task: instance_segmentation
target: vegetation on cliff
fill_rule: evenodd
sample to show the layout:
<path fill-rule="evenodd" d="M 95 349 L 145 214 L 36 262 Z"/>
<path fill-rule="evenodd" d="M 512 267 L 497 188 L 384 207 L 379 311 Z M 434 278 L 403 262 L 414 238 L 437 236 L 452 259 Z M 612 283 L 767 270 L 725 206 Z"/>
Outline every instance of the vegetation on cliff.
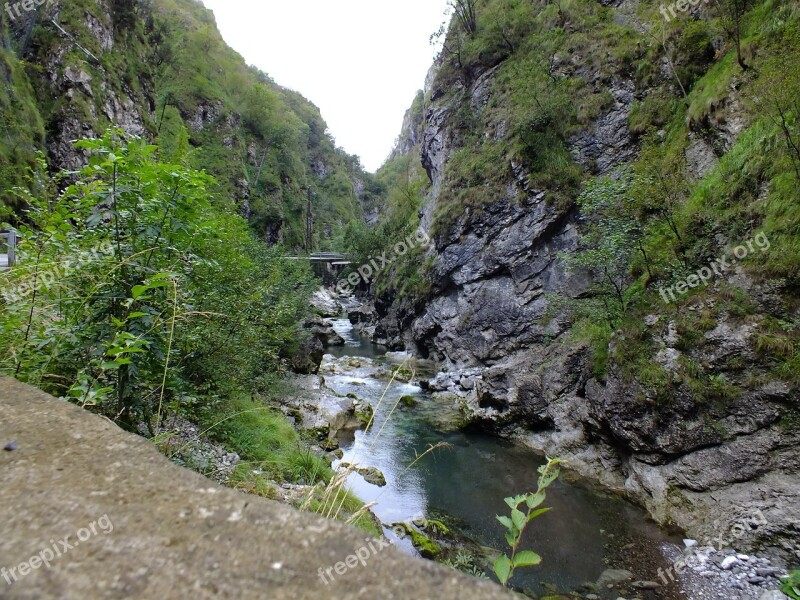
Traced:
<path fill-rule="evenodd" d="M 723 403 L 772 379 L 797 384 L 800 332 L 796 318 L 798 279 L 798 219 L 796 191 L 800 178 L 800 57 L 800 13 L 796 2 L 779 0 L 708 4 L 665 20 L 658 2 L 610 6 L 582 0 L 536 3 L 519 0 L 457 0 L 452 3 L 454 18 L 436 35 L 443 48 L 421 110 L 427 116 L 416 138 L 429 137 L 410 153 L 422 159 L 436 183 L 427 205 L 438 252 L 458 242 L 452 234 L 468 232 L 483 211 L 495 209 L 501 198 L 519 199 L 541 192 L 553 212 L 578 223 L 581 238 L 577 252 L 565 252 L 562 258 L 572 271 L 593 273 L 595 285 L 578 299 L 551 297 L 552 307 L 570 311 L 574 337 L 585 339 L 593 349 L 596 377 L 604 379 L 610 364 L 663 399 L 682 386 L 703 400 Z M 722 372 L 707 371 L 692 352 L 702 346 L 702 335 L 730 319 L 736 323 L 754 322 L 755 361 L 746 372 L 734 359 Z M 757 236 L 766 242 L 737 262 L 749 284 L 715 276 L 712 285 L 688 286 L 690 292 L 665 302 L 661 294 Z M 645 317 L 667 311 L 678 319 L 681 348 L 688 350 L 677 379 L 652 360 L 667 320 L 653 329 L 644 325 Z M 417 257 L 389 266 L 377 290 L 381 306 L 396 301 L 408 269 L 421 267 Z M 766 314 L 755 309 L 752 294 L 775 293 L 782 303 Z M 593 136 L 611 148 L 612 157 L 583 152 Z M 444 164 L 432 165 L 425 144 L 447 147 Z M 430 288 L 415 288 L 410 298 L 419 306 L 429 295 Z M 796 408 L 788 407 L 783 420 L 793 423 Z M 608 117 L 626 113 L 626 123 Z M 625 343 L 611 343 L 619 331 Z"/>
<path fill-rule="evenodd" d="M 43 7 L 12 23 L 3 12 L 3 51 L 1 64 L 11 88 L 0 97 L 0 117 L 11 124 L 12 137 L 0 146 L 0 197 L 6 207 L 15 200 L 9 188 L 22 182 L 18 174 L 34 164 L 33 151 L 49 148 L 53 168 L 74 167 L 69 149 L 53 147 L 54 142 L 63 143 L 65 134 L 80 138 L 90 130 L 97 134 L 118 123 L 158 144 L 164 160 L 204 170 L 215 177 L 210 189 L 219 204 L 236 206 L 261 238 L 299 250 L 328 250 L 340 244 L 343 225 L 362 218 L 362 203 L 370 203 L 372 177 L 364 172 L 357 159 L 337 148 L 318 109 L 298 93 L 279 87 L 268 75 L 250 66 L 222 40 L 211 12 L 195 0 L 138 0 L 116 3 L 110 13 L 97 0 L 76 0 Z M 51 17 L 73 39 L 69 39 L 50 21 Z"/>
<path fill-rule="evenodd" d="M 168 409 L 188 409 L 244 389 L 268 389 L 271 375 L 281 370 L 280 354 L 299 343 L 298 326 L 307 311 L 307 299 L 315 286 L 310 273 L 299 262 L 282 260 L 279 250 L 268 250 L 251 236 L 242 217 L 215 207 L 209 197 L 212 177 L 181 166 L 157 161 L 157 149 L 138 138 L 126 138 L 111 130 L 101 139 L 81 141 L 78 146 L 90 154 L 89 164 L 79 172 L 78 180 L 58 192 L 57 180 L 40 179 L 29 184 L 37 193 L 17 188 L 28 225 L 21 226 L 20 264 L 4 276 L 0 363 L 3 372 L 108 415 L 132 427 L 143 421 L 157 431 L 160 416 Z"/>

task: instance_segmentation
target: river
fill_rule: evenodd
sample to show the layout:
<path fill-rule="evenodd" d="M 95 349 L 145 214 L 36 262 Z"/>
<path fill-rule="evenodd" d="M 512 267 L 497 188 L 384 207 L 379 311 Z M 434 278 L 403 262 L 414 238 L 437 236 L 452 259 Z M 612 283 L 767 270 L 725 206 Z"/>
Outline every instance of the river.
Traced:
<path fill-rule="evenodd" d="M 349 481 L 352 491 L 365 502 L 378 502 L 373 510 L 385 525 L 422 516 L 443 520 L 471 542 L 471 548 L 504 548 L 504 529 L 494 516 L 509 513 L 503 498 L 534 490 L 542 457 L 531 450 L 485 434 L 460 431 L 452 426 L 460 417 L 452 402 L 438 400 L 413 383 L 393 382 L 375 376 L 376 368 L 389 368 L 403 361 L 404 357 L 388 354 L 354 331 L 348 319 L 336 319 L 331 322 L 346 342 L 345 346 L 329 349 L 321 371 L 327 385 L 340 394 L 354 394 L 377 408 L 371 429 L 348 434 L 339 440 L 344 453 L 342 462 L 380 469 L 387 481 L 386 487 L 376 487 L 354 473 Z M 642 510 L 623 499 L 595 487 L 566 472 L 548 491 L 547 504 L 553 510 L 534 521 L 527 530 L 523 548 L 534 550 L 544 558 L 541 566 L 519 570 L 513 580 L 514 587 L 534 597 L 575 592 L 611 600 L 621 596 L 619 587 L 593 586 L 608 568 L 631 570 L 634 582 L 662 582 L 657 570 L 669 568 L 663 550 L 681 542 L 652 523 Z M 629 587 L 624 590 L 643 600 L 685 598 L 673 585 L 651 590 Z M 399 540 L 387 530 L 387 535 L 410 554 L 416 552 L 408 540 Z M 416 457 L 431 446 L 446 443 L 410 468 Z M 417 402 L 412 408 L 397 400 L 410 395 Z M 491 570 L 486 560 L 480 566 L 487 574 Z M 432 372 L 417 375 L 432 376 Z"/>

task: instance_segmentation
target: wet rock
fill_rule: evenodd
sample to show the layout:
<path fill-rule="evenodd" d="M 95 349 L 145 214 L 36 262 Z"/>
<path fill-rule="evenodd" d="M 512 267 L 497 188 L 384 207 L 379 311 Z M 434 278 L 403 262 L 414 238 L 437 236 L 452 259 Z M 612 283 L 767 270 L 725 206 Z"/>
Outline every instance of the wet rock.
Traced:
<path fill-rule="evenodd" d="M 387 484 L 386 478 L 382 472 L 376 468 L 372 467 L 360 467 L 356 469 L 357 473 L 363 477 L 366 482 L 379 487 L 385 487 Z"/>
<path fill-rule="evenodd" d="M 386 484 L 385 476 L 376 468 L 372 467 L 363 467 L 346 462 L 342 462 L 339 466 L 343 469 L 360 474 L 367 482 L 380 487 L 384 487 Z"/>
<path fill-rule="evenodd" d="M 298 352 L 288 357 L 292 369 L 295 373 L 302 374 L 314 374 L 318 373 L 324 354 L 324 345 L 316 336 L 310 335 L 302 344 Z"/>
<path fill-rule="evenodd" d="M 658 589 L 663 586 L 657 582 L 651 581 L 636 581 L 631 584 L 631 586 L 637 589 L 644 590 L 653 590 Z"/>
<path fill-rule="evenodd" d="M 312 295 L 310 300 L 311 306 L 317 314 L 324 318 L 330 318 L 337 317 L 343 314 L 344 310 L 343 306 L 328 288 L 321 288 Z"/>
<path fill-rule="evenodd" d="M 404 395 L 399 399 L 399 403 L 403 406 L 411 408 L 415 407 L 419 404 L 416 398 L 412 396 L 408 395 Z"/>
<path fill-rule="evenodd" d="M 336 347 L 345 345 L 345 340 L 336 332 L 331 323 L 325 321 L 320 317 L 316 316 L 308 319 L 302 326 L 321 342 L 324 347 Z"/>
<path fill-rule="evenodd" d="M 597 583 L 598 588 L 613 587 L 623 582 L 631 580 L 634 574 L 630 571 L 622 569 L 607 569 L 599 576 Z"/>
<path fill-rule="evenodd" d="M 442 548 L 437 542 L 430 538 L 420 531 L 414 525 L 404 522 L 391 524 L 393 529 L 399 527 L 403 529 L 410 535 L 412 543 L 421 556 L 425 558 L 434 559 L 442 553 Z"/>
<path fill-rule="evenodd" d="M 315 374 L 304 377 L 296 377 L 295 382 L 299 389 L 297 394 L 286 396 L 281 399 L 281 407 L 284 413 L 295 417 L 298 429 L 314 433 L 321 440 L 325 440 L 327 448 L 331 446 L 340 431 L 357 430 L 363 426 L 363 420 L 357 412 L 365 409 L 360 407 L 357 398 L 340 395 L 326 385 L 323 378 Z"/>

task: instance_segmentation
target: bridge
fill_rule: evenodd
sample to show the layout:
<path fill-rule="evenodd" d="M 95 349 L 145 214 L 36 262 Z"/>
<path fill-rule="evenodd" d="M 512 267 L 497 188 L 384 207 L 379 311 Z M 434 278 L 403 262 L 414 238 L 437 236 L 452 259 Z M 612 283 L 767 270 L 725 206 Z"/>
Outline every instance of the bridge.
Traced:
<path fill-rule="evenodd" d="M 0 271 L 6 270 L 15 264 L 16 232 L 12 230 L 0 230 Z"/>
<path fill-rule="evenodd" d="M 348 266 L 352 264 L 350 255 L 334 253 L 315 253 L 308 256 L 290 256 L 285 258 L 289 260 L 294 260 L 309 261 L 315 274 L 323 279 L 324 284 L 334 284 L 343 270 Z"/>

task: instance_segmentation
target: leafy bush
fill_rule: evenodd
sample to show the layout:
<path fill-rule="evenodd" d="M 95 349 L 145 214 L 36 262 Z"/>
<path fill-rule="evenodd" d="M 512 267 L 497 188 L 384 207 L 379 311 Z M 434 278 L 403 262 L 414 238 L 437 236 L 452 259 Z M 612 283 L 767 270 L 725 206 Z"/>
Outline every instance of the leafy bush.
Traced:
<path fill-rule="evenodd" d="M 156 160 L 157 149 L 136 138 L 109 131 L 102 138 L 80 141 L 77 146 L 90 154 L 89 164 L 79 172 L 77 181 L 58 193 L 55 181 L 47 185 L 39 196 L 18 188 L 28 224 L 21 227 L 20 264 L 6 274 L 4 311 L 0 314 L 0 371 L 103 413 L 132 429 L 142 421 L 155 430 L 168 403 L 172 409 L 195 408 L 203 397 L 228 394 L 246 385 L 255 388 L 269 384 L 269 374 L 280 371 L 279 353 L 299 342 L 298 324 L 306 312 L 306 300 L 314 286 L 312 276 L 298 264 L 280 259 L 280 249 L 266 250 L 252 238 L 243 219 L 213 206 L 206 192 L 213 181 L 207 174 Z"/>
<path fill-rule="evenodd" d="M 795 570 L 782 582 L 781 591 L 794 600 L 800 600 L 800 570 Z"/>

